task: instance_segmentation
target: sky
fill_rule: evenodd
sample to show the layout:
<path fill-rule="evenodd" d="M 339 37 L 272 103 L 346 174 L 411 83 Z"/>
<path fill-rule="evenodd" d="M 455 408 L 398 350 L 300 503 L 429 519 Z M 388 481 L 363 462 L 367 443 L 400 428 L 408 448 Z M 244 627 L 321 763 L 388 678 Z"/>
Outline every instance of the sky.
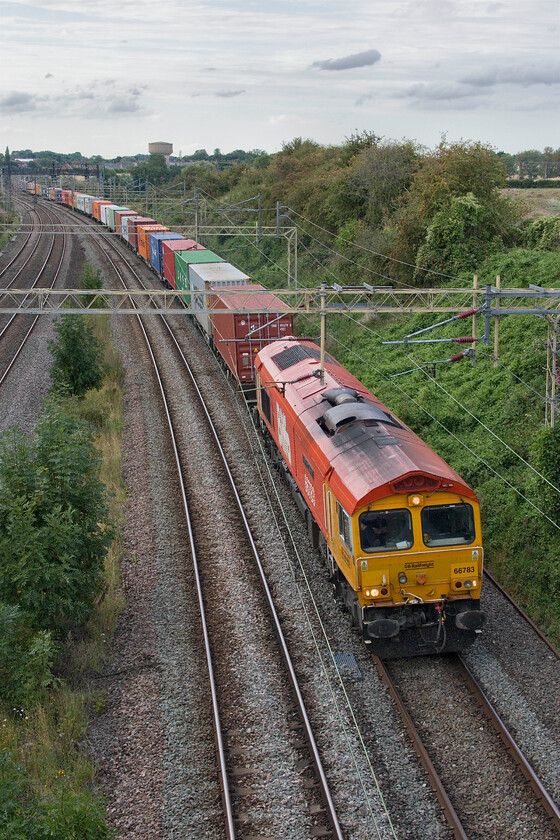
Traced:
<path fill-rule="evenodd" d="M 149 141 L 173 142 L 174 154 L 187 155 L 205 147 L 207 152 L 262 149 L 272 154 L 296 136 L 338 146 L 355 132 L 370 131 L 387 140 L 409 139 L 433 149 L 445 134 L 449 141 L 480 141 L 507 152 L 560 146 L 560 0 L 274 0 L 87 0 L 31 0 L 0 2 L 0 148 L 43 150 L 109 157 L 147 152 Z"/>

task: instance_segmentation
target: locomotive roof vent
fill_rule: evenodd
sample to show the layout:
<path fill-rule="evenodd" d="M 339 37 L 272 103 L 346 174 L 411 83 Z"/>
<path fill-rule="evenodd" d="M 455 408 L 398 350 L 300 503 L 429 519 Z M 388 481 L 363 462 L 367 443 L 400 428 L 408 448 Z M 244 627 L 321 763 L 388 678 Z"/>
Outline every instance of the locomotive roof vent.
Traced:
<path fill-rule="evenodd" d="M 369 404 L 355 402 L 345 402 L 341 405 L 337 405 L 325 411 L 322 418 L 322 424 L 328 434 L 334 434 L 349 424 L 355 422 L 384 423 L 392 425 L 396 425 L 390 416 L 376 406 Z"/>
<path fill-rule="evenodd" d="M 333 407 L 347 403 L 356 403 L 361 401 L 362 399 L 361 395 L 353 389 L 346 387 L 339 387 L 326 390 L 321 394 L 322 398 L 328 401 Z"/>

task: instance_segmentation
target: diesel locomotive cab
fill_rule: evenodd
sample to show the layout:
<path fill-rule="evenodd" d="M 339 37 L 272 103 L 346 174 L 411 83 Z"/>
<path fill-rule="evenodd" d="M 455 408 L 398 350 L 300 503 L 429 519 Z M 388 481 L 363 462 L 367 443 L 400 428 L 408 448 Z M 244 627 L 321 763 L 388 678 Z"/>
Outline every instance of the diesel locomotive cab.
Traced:
<path fill-rule="evenodd" d="M 384 501 L 386 506 L 371 505 L 356 514 L 358 538 L 355 543 L 358 553 L 356 560 L 364 637 L 381 657 L 408 655 L 412 653 L 433 652 L 434 648 L 444 650 L 461 650 L 470 646 L 484 622 L 484 615 L 479 607 L 480 587 L 482 576 L 482 552 L 478 505 L 449 494 L 435 493 L 426 495 L 417 493 Z"/>

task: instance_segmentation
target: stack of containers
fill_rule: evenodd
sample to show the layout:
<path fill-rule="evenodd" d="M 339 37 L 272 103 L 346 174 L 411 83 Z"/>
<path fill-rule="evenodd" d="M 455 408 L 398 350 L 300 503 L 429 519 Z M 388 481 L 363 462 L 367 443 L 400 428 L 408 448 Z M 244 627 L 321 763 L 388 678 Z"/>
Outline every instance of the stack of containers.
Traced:
<path fill-rule="evenodd" d="M 176 288 L 175 269 L 175 252 L 191 250 L 207 250 L 193 240 L 183 239 L 185 240 L 163 241 L 162 245 L 163 277 L 171 288 Z"/>
<path fill-rule="evenodd" d="M 169 228 L 160 224 L 155 223 L 150 225 L 139 225 L 137 228 L 137 238 L 138 246 L 137 248 L 139 255 L 149 262 L 150 258 L 149 241 L 149 237 L 150 233 L 163 232 L 168 232 Z"/>
<path fill-rule="evenodd" d="M 100 206 L 100 220 L 103 225 L 108 225 L 108 221 L 107 212 L 109 208 L 114 209 L 119 206 L 113 203 L 109 203 Z"/>
<path fill-rule="evenodd" d="M 126 217 L 136 216 L 138 215 L 137 211 L 127 209 L 125 210 L 115 210 L 115 227 L 116 233 L 122 236 L 123 234 L 123 219 Z"/>
<path fill-rule="evenodd" d="M 105 214 L 106 222 L 105 222 L 110 229 L 115 230 L 116 228 L 116 220 L 115 215 L 118 210 L 127 210 L 128 208 L 118 205 L 107 205 L 105 209 Z"/>
<path fill-rule="evenodd" d="M 189 290 L 191 287 L 189 273 L 191 264 L 224 263 L 224 259 L 207 249 L 191 249 L 186 251 L 182 250 L 175 251 L 175 281 L 177 290 Z"/>
<path fill-rule="evenodd" d="M 155 220 L 149 217 L 135 216 L 137 217 L 128 217 L 127 232 L 128 230 L 128 243 L 136 252 L 138 249 L 138 237 L 137 230 L 139 226 L 154 225 L 158 224 Z"/>
<path fill-rule="evenodd" d="M 270 342 L 293 335 L 293 315 L 287 311 L 286 304 L 258 283 L 241 287 L 234 286 L 228 288 L 227 292 L 213 289 L 211 300 L 211 309 L 230 310 L 225 312 L 211 312 L 210 317 L 212 339 L 217 350 L 238 381 L 246 387 L 254 383 L 254 360 L 256 353 Z M 251 310 L 267 310 L 258 314 Z"/>
<path fill-rule="evenodd" d="M 163 274 L 163 255 L 162 244 L 164 240 L 180 241 L 189 241 L 184 239 L 183 234 L 175 233 L 170 231 L 168 232 L 157 232 L 149 234 L 150 264 L 161 277 Z"/>
<path fill-rule="evenodd" d="M 189 280 L 191 290 L 203 292 L 231 286 L 239 286 L 251 284 L 251 278 L 229 263 L 221 261 L 189 266 Z M 191 296 L 191 308 L 206 335 L 211 339 L 211 324 L 208 314 L 210 306 L 210 293 Z"/>
<path fill-rule="evenodd" d="M 91 204 L 95 199 L 94 197 L 87 194 L 78 193 L 76 196 L 76 207 L 80 212 L 85 213 L 91 214 L 90 210 Z"/>
<path fill-rule="evenodd" d="M 113 203 L 109 200 L 95 199 L 92 203 L 92 215 L 97 221 L 101 221 L 101 206 L 111 204 Z"/>

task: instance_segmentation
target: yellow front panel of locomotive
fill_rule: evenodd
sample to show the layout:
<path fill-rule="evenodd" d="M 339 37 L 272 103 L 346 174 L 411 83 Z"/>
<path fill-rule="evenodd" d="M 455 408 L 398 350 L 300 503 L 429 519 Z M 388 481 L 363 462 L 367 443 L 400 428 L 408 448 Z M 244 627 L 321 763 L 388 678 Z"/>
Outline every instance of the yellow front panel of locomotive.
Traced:
<path fill-rule="evenodd" d="M 407 496 L 394 496 L 356 513 L 353 518 L 354 539 L 357 550 L 356 562 L 359 594 L 361 603 L 404 603 L 416 597 L 424 601 L 435 601 L 447 597 L 452 598 L 480 598 L 481 568 L 483 555 L 482 548 L 478 542 L 464 546 L 455 545 L 432 547 L 425 544 L 422 534 L 421 511 L 425 499 L 419 498 L 420 504 L 410 504 Z M 366 510 L 374 514 L 376 510 L 408 508 L 412 516 L 414 539 L 410 548 L 395 551 L 395 547 L 373 553 L 362 551 L 360 546 L 359 517 Z M 430 497 L 431 504 L 455 504 L 463 500 L 451 493 L 437 493 Z M 469 499 L 474 511 L 477 535 L 481 534 L 478 505 Z M 464 580 L 471 582 L 466 587 Z"/>

